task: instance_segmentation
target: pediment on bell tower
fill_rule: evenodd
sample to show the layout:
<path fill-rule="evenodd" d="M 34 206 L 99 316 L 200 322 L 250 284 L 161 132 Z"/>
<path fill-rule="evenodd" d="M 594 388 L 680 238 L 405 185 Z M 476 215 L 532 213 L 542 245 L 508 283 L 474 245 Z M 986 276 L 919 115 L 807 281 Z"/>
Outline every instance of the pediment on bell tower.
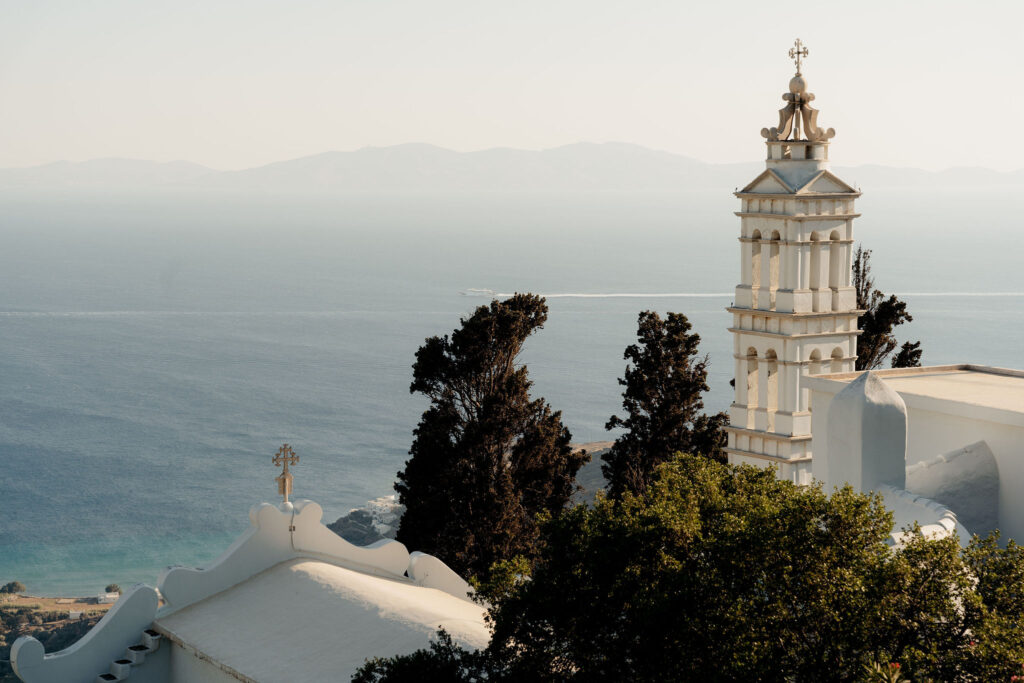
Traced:
<path fill-rule="evenodd" d="M 794 189 L 789 186 L 775 171 L 768 169 L 763 172 L 753 181 L 744 188 L 740 193 L 773 194 L 790 194 L 794 193 Z"/>
<path fill-rule="evenodd" d="M 796 190 L 796 194 L 806 194 L 810 193 L 817 194 L 858 194 L 858 191 L 829 171 L 823 169 L 806 183 Z"/>

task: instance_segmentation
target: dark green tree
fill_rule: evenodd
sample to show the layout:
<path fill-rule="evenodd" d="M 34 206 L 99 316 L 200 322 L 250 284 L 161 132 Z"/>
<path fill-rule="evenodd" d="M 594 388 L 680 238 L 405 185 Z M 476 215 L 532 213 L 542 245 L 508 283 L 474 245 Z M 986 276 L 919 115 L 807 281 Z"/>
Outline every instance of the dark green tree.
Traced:
<path fill-rule="evenodd" d="M 871 252 L 858 245 L 853 264 L 853 284 L 856 294 L 856 308 L 866 311 L 860 316 L 859 325 L 861 333 L 857 341 L 857 351 L 856 370 L 878 369 L 897 347 L 898 342 L 893 332 L 896 327 L 913 319 L 907 310 L 906 304 L 894 295 L 887 296 L 876 288 L 870 262 Z M 922 351 L 918 341 L 904 343 L 890 363 L 893 368 L 920 366 Z"/>
<path fill-rule="evenodd" d="M 922 366 L 920 361 L 922 354 L 921 344 L 919 340 L 916 342 L 904 342 L 901 347 L 898 353 L 892 358 L 891 367 L 895 368 L 918 367 Z"/>
<path fill-rule="evenodd" d="M 480 652 L 467 651 L 449 640 L 417 655 L 460 667 L 449 681 L 516 681 L 866 681 L 898 669 L 906 680 L 957 682 L 1010 680 L 1024 661 L 1024 554 L 1012 541 L 1002 549 L 993 536 L 961 549 L 957 538 L 931 539 L 912 532 L 900 549 L 888 546 L 893 519 L 878 496 L 860 494 L 847 487 L 827 496 L 818 486 L 803 487 L 777 480 L 772 470 L 719 464 L 705 457 L 682 456 L 663 464 L 643 495 L 626 494 L 617 503 L 600 497 L 594 507 L 577 506 L 543 523 L 539 555 L 500 563 L 479 592 L 487 602 L 494 634 L 488 647 Z M 419 681 L 415 671 L 400 670 L 397 660 L 377 660 L 363 668 L 361 683 Z"/>
<path fill-rule="evenodd" d="M 570 448 L 571 433 L 562 425 L 560 412 L 553 411 L 545 400 L 531 398 L 527 368 L 517 361 L 526 339 L 546 322 L 547 308 L 543 298 L 528 294 L 517 294 L 510 299 L 477 308 L 450 336 L 429 338 L 417 352 L 411 391 L 424 394 L 431 400 L 416 429 L 410 455 L 394 486 L 405 509 L 396 538 L 411 548 L 436 555 L 463 576 L 483 576 L 497 559 L 533 554 L 539 513 L 561 511 L 576 488 L 575 474 L 590 456 Z"/>
<path fill-rule="evenodd" d="M 372 683 L 376 681 L 407 681 L 419 683 L 483 682 L 482 674 L 491 668 L 487 651 L 468 651 L 454 642 L 449 634 L 442 630 L 427 650 L 419 650 L 407 655 L 400 655 L 393 658 L 378 657 L 370 660 L 352 677 L 352 683 Z"/>
<path fill-rule="evenodd" d="M 638 315 L 637 343 L 627 347 L 623 357 L 630 362 L 618 384 L 624 387 L 622 405 L 627 417 L 611 416 L 605 429 L 625 429 L 604 456 L 602 468 L 611 496 L 618 499 L 625 491 L 639 492 L 645 489 L 658 466 L 677 452 L 698 454 L 724 461 L 725 434 L 722 428 L 729 423 L 726 413 L 711 415 L 703 414 L 703 393 L 707 391 L 708 356 L 698 357 L 699 335 L 690 332 L 692 327 L 684 314 L 669 312 L 664 320 L 654 311 L 644 311 Z"/>
<path fill-rule="evenodd" d="M 25 585 L 19 581 L 13 581 L 0 586 L 0 594 L 14 594 L 23 593 L 27 590 Z"/>

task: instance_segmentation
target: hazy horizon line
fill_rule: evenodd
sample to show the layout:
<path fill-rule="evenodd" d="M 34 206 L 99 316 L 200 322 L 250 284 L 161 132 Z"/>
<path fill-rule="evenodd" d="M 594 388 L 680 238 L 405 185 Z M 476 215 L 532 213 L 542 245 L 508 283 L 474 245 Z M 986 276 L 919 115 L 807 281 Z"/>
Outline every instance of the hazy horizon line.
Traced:
<path fill-rule="evenodd" d="M 347 309 L 297 310 L 232 310 L 130 309 L 108 310 L 0 310 L 0 318 L 127 317 L 274 317 L 278 316 L 295 317 L 329 317 L 380 313 L 375 309 L 352 308 Z M 682 292 L 678 293 L 532 293 L 546 299 L 574 298 L 732 298 L 733 293 L 719 293 Z M 922 298 L 948 297 L 995 298 L 1024 298 L 1024 291 L 1012 292 L 961 292 L 898 292 L 899 297 Z M 465 295 L 466 300 L 471 300 L 512 297 L 515 293 L 493 292 L 488 294 L 475 294 Z"/>
<path fill-rule="evenodd" d="M 239 172 L 264 168 L 275 165 L 332 154 L 352 154 L 369 150 L 385 150 L 406 147 L 424 147 L 459 155 L 469 155 L 500 151 L 524 152 L 537 154 L 572 147 L 592 146 L 596 147 L 613 146 L 631 147 L 647 151 L 685 159 L 710 166 L 725 167 L 757 164 L 764 159 L 754 159 L 747 161 L 730 161 L 722 162 L 710 161 L 686 154 L 624 141 L 591 142 L 586 140 L 539 148 L 530 148 L 499 145 L 469 150 L 459 150 L 432 143 L 413 141 L 388 145 L 369 145 L 348 149 L 333 149 L 281 159 L 257 165 L 232 168 L 219 168 L 182 158 L 163 160 L 126 156 L 103 156 L 77 160 L 61 159 L 25 166 L 1 166 L 0 171 L 21 171 L 65 164 L 70 165 L 80 165 L 105 161 L 147 163 L 160 165 L 187 164 L 205 169 L 212 172 L 225 173 Z M 854 170 L 862 168 L 880 168 L 917 171 L 936 174 L 958 170 L 981 170 L 1003 175 L 1024 172 L 1024 167 L 1006 170 L 1000 170 L 980 165 L 956 165 L 939 168 L 871 163 L 849 164 L 839 163 L 834 165 Z"/>

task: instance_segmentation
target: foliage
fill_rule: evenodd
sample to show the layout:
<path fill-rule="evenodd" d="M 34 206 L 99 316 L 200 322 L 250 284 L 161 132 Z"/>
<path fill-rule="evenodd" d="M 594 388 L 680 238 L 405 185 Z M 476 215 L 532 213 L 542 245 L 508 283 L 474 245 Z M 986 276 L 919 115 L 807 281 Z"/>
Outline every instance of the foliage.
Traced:
<path fill-rule="evenodd" d="M 120 594 L 122 591 L 118 584 L 113 583 L 108 585 L 104 589 L 106 593 L 116 593 Z"/>
<path fill-rule="evenodd" d="M 847 486 L 827 496 L 818 486 L 803 487 L 777 480 L 772 470 L 719 464 L 707 458 L 683 456 L 664 464 L 643 495 L 626 494 L 616 503 L 600 498 L 594 507 L 577 506 L 543 523 L 540 555 L 499 564 L 479 594 L 488 601 L 493 635 L 489 648 L 474 656 L 449 643 L 416 654 L 422 658 L 453 658 L 466 668 L 449 680 L 529 681 L 868 681 L 872 680 L 997 681 L 1022 671 L 1024 645 L 1024 550 L 1011 542 L 1001 549 L 993 536 L 961 549 L 956 538 L 928 539 L 914 532 L 899 550 L 887 545 L 893 519 L 878 496 L 859 494 Z M 419 680 L 379 659 L 363 668 L 361 681 L 393 682 Z"/>
<path fill-rule="evenodd" d="M 25 585 L 18 581 L 13 581 L 0 586 L 0 594 L 17 594 L 24 593 L 27 589 Z"/>
<path fill-rule="evenodd" d="M 691 325 L 684 314 L 669 312 L 664 320 L 654 311 L 645 311 L 638 315 L 637 343 L 626 347 L 624 358 L 630 362 L 618 384 L 625 387 L 622 405 L 627 417 L 612 416 L 606 424 L 608 430 L 622 428 L 626 430 L 603 457 L 602 471 L 609 484 L 610 496 L 617 498 L 627 491 L 640 492 L 647 487 L 657 467 L 677 452 L 699 454 L 725 461 L 723 449 L 726 439 L 723 427 L 729 423 L 726 413 L 703 415 L 702 394 L 709 389 L 707 382 L 708 356 L 698 357 L 699 334 L 691 333 Z"/>
<path fill-rule="evenodd" d="M 887 296 L 876 288 L 870 262 L 871 250 L 865 250 L 859 244 L 853 261 L 853 284 L 856 294 L 856 308 L 866 311 L 861 315 L 859 325 L 861 333 L 857 341 L 857 351 L 856 370 L 867 370 L 879 368 L 899 344 L 892 331 L 898 326 L 913 319 L 906 309 L 906 304 L 894 295 Z M 919 367 L 922 352 L 919 341 L 904 343 L 891 362 L 892 368 Z"/>
<path fill-rule="evenodd" d="M 405 510 L 397 534 L 398 540 L 415 549 L 437 555 L 463 576 L 483 575 L 496 560 L 521 554 L 533 555 L 537 536 L 537 513 L 562 509 L 576 488 L 575 474 L 589 456 L 570 447 L 571 434 L 562 424 L 560 414 L 542 399 L 531 399 L 527 368 L 517 362 L 525 340 L 545 323 L 548 309 L 542 297 L 519 293 L 507 300 L 480 307 L 449 336 L 429 338 L 417 352 L 411 391 L 427 395 L 431 402 L 418 424 L 408 460 L 395 486 Z"/>
<path fill-rule="evenodd" d="M 419 650 L 407 655 L 400 655 L 389 659 L 380 657 L 369 660 L 351 679 L 353 683 L 372 683 L 376 681 L 414 681 L 418 683 L 426 681 L 435 681 L 476 683 L 487 679 L 482 674 L 488 668 L 486 652 L 468 651 L 455 643 L 446 631 L 442 630 L 438 632 L 438 639 L 431 643 L 429 650 Z"/>
<path fill-rule="evenodd" d="M 900 664 L 896 662 L 882 663 L 876 662 L 864 665 L 863 670 L 865 683 L 909 683 L 909 679 L 905 678 L 902 673 Z"/>
<path fill-rule="evenodd" d="M 920 360 L 922 355 L 922 351 L 920 347 L 921 343 L 917 342 L 904 342 L 899 351 L 893 358 L 891 363 L 891 367 L 895 368 L 918 367 L 922 366 Z"/>

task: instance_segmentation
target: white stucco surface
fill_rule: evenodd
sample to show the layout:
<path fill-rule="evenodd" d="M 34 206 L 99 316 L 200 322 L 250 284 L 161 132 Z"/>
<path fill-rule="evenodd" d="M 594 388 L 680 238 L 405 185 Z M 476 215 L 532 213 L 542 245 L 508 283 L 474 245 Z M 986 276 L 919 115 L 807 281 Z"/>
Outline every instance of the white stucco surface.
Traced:
<path fill-rule="evenodd" d="M 443 562 L 434 556 L 419 552 L 411 552 L 407 573 L 409 578 L 418 585 L 437 589 L 471 602 L 474 591 L 471 586 Z"/>
<path fill-rule="evenodd" d="M 916 463 L 907 468 L 907 490 L 917 495 L 931 499 L 956 511 L 958 520 L 968 529 L 981 533 L 999 527 L 999 472 L 995 457 L 985 441 L 980 441 L 938 456 L 930 460 Z"/>
<path fill-rule="evenodd" d="M 489 638 L 482 607 L 446 592 L 415 584 L 410 580 L 371 575 L 314 559 L 298 558 L 281 563 L 229 589 L 169 615 L 159 617 L 154 625 L 178 648 L 199 650 L 212 662 L 256 681 L 288 681 L 292 683 L 347 680 L 367 658 L 405 653 L 424 647 L 438 628 L 444 628 L 457 640 L 473 648 L 485 647 Z"/>
<path fill-rule="evenodd" d="M 907 408 L 900 395 L 872 372 L 866 372 L 844 386 L 832 400 L 829 412 L 819 416 L 827 419 L 829 438 L 827 451 L 818 454 L 815 465 L 826 465 L 816 469 L 816 477 L 830 485 L 837 486 L 848 483 L 863 491 L 877 490 L 883 484 L 899 489 L 904 489 L 907 434 Z"/>
<path fill-rule="evenodd" d="M 63 651 L 46 654 L 40 641 L 28 636 L 18 639 L 10 652 L 16 673 L 27 683 L 93 683 L 103 674 L 114 676 L 108 680 L 137 680 L 141 683 L 218 683 L 229 680 L 250 683 L 345 681 L 368 657 L 397 655 L 427 647 L 439 628 L 447 630 L 456 640 L 473 649 L 486 646 L 490 635 L 484 619 L 485 610 L 470 599 L 471 586 L 440 560 L 424 553 L 409 553 L 401 543 L 385 540 L 363 547 L 350 544 L 322 524 L 322 508 L 310 500 L 273 504 L 263 503 L 250 509 L 250 527 L 216 560 L 206 568 L 171 567 L 162 574 L 158 587 L 165 604 L 158 609 L 158 590 L 142 585 L 132 588 L 82 640 Z"/>
<path fill-rule="evenodd" d="M 885 507 L 893 513 L 893 530 L 890 543 L 898 547 L 904 543 L 911 527 L 916 523 L 920 534 L 929 538 L 940 538 L 952 534 L 957 536 L 961 544 L 966 544 L 970 539 L 970 533 L 958 520 L 954 512 L 947 507 L 933 500 L 918 496 L 904 489 L 899 489 L 886 485 L 880 485 L 877 490 L 883 497 Z"/>
<path fill-rule="evenodd" d="M 249 682 L 209 660 L 199 653 L 173 645 L 169 647 L 170 653 L 170 665 L 168 669 L 168 683 L 230 683 Z"/>
<path fill-rule="evenodd" d="M 955 400 L 960 403 L 993 409 L 1020 412 L 1024 411 L 1024 378 L 1015 372 L 1001 372 L 996 369 L 976 369 L 969 365 L 948 369 L 937 369 L 923 368 L 921 372 L 897 372 L 886 376 L 884 381 L 899 393 L 945 400 Z"/>
<path fill-rule="evenodd" d="M 811 416 L 804 378 L 825 371 L 852 371 L 855 366 L 858 313 L 852 280 L 855 204 L 861 192 L 829 171 L 829 145 L 835 130 L 810 127 L 799 132 L 789 123 L 760 131 L 766 139 L 766 169 L 734 195 L 740 200 L 739 277 L 730 311 L 732 320 L 735 395 L 729 409 L 726 452 L 730 463 L 775 467 L 779 478 L 799 484 L 812 483 Z M 799 76 L 789 86 L 804 88 L 807 82 Z"/>
<path fill-rule="evenodd" d="M 323 509 L 316 503 L 308 500 L 298 500 L 274 506 L 265 502 L 255 506 L 249 511 L 250 527 L 216 560 L 206 568 L 172 567 L 164 571 L 159 580 L 158 587 L 166 605 L 161 612 L 179 609 L 231 587 L 261 571 L 300 554 L 324 557 L 362 571 L 396 577 L 402 576 L 409 568 L 410 556 L 404 545 L 392 540 L 383 540 L 365 547 L 355 546 L 335 534 L 322 524 Z M 459 597 L 466 595 L 464 588 Z"/>
<path fill-rule="evenodd" d="M 951 468 L 946 468 L 943 498 L 960 519 L 985 519 L 984 507 L 992 504 L 990 476 L 998 476 L 997 492 L 998 527 L 1003 538 L 1024 539 L 1024 496 L 1019 495 L 1020 482 L 1024 480 L 1024 372 L 966 364 L 918 368 L 881 370 L 875 373 L 900 394 L 908 408 L 908 424 L 906 465 L 911 470 L 918 464 L 931 462 L 943 454 L 949 455 L 983 441 L 995 460 L 995 473 L 982 454 L 975 453 L 977 467 L 985 468 L 985 475 L 973 470 L 970 478 L 956 475 Z M 807 383 L 812 392 L 814 468 L 816 478 L 823 479 L 818 473 L 825 464 L 829 440 L 829 421 L 820 417 L 829 414 L 837 393 L 861 373 L 841 373 L 808 378 Z M 993 529 L 968 527 L 969 532 L 984 535 Z M 975 488 L 979 493 L 969 494 L 967 488 Z M 956 490 L 958 500 L 948 497 Z"/>

